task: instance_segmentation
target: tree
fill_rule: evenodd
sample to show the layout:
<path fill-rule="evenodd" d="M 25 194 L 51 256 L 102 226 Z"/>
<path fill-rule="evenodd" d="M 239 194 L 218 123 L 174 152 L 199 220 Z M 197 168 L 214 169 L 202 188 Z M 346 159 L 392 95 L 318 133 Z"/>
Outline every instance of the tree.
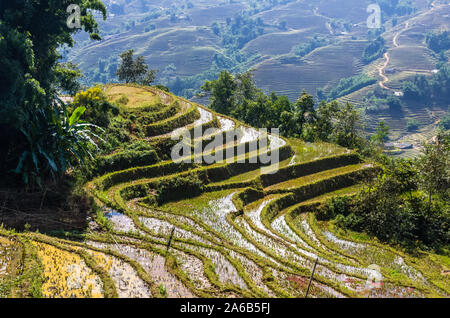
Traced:
<path fill-rule="evenodd" d="M 394 112 L 397 112 L 402 110 L 402 107 L 400 99 L 396 96 L 390 95 L 387 99 L 387 103 L 389 107 L 390 110 Z"/>
<path fill-rule="evenodd" d="M 428 193 L 429 205 L 431 208 L 431 202 L 433 194 L 438 194 L 444 197 L 449 197 L 450 187 L 450 139 L 448 135 L 439 135 L 435 144 L 427 144 L 423 145 L 424 149 L 424 155 L 420 158 L 418 163 L 420 175 L 420 183 L 422 188 Z"/>
<path fill-rule="evenodd" d="M 73 95 L 77 93 L 81 89 L 81 85 L 79 79 L 84 76 L 80 70 L 79 70 L 78 66 L 70 62 L 62 63 L 57 65 L 55 69 L 56 83 L 60 91 Z"/>
<path fill-rule="evenodd" d="M 155 81 L 156 75 L 157 70 L 149 70 L 149 68 L 145 61 L 144 57 L 140 56 L 134 59 L 134 50 L 131 49 L 122 53 L 120 56 L 122 62 L 118 69 L 116 73 L 120 81 L 124 81 L 127 83 L 138 83 L 144 85 L 149 85 Z"/>
<path fill-rule="evenodd" d="M 446 31 L 443 31 L 445 32 L 435 34 L 431 33 L 427 34 L 426 38 L 426 42 L 427 44 L 430 49 L 437 53 L 444 52 L 449 49 L 450 49 L 450 32 Z"/>
<path fill-rule="evenodd" d="M 315 101 L 313 96 L 303 91 L 300 96 L 296 103 L 296 110 L 298 113 L 300 127 L 302 128 L 305 123 L 312 123 L 316 121 Z"/>
<path fill-rule="evenodd" d="M 384 147 L 384 143 L 388 140 L 389 140 L 389 126 L 386 125 L 384 121 L 380 121 L 377 128 L 376 133 L 372 136 L 372 140 L 376 145 L 380 147 Z"/>
<path fill-rule="evenodd" d="M 228 115 L 234 110 L 236 105 L 235 92 L 237 85 L 234 78 L 232 74 L 227 71 L 220 72 L 219 79 L 212 81 L 207 81 L 202 87 L 203 90 L 211 93 L 211 108 L 216 111 L 222 114 Z"/>
<path fill-rule="evenodd" d="M 74 81 L 80 74 L 74 69 L 57 63 L 61 57 L 59 48 L 63 46 L 73 47 L 74 42 L 72 35 L 81 30 L 68 28 L 66 21 L 68 15 L 66 10 L 70 4 L 79 5 L 81 10 L 81 26 L 93 39 L 98 40 L 98 25 L 94 18 L 94 11 L 100 12 L 106 20 L 106 8 L 100 0 L 71 0 L 47 1 L 2 1 L 0 7 L 0 64 L 2 68 L 0 75 L 0 98 L 2 102 L 0 110 L 0 120 L 1 150 L 4 156 L 0 159 L 3 173 L 12 178 L 8 171 L 15 171 L 22 176 L 36 174 L 36 178 L 22 178 L 25 183 L 32 183 L 45 178 L 47 173 L 55 172 L 54 167 L 61 163 L 59 173 L 64 169 L 64 158 L 71 150 L 82 146 L 84 141 L 79 138 L 66 138 L 74 131 L 65 124 L 69 121 L 68 112 L 63 110 L 65 106 L 57 103 L 59 90 L 73 91 L 77 89 Z M 80 160 L 86 152 L 79 152 Z M 49 153 L 58 157 L 52 158 Z"/>
<path fill-rule="evenodd" d="M 280 116 L 280 124 L 279 128 L 283 135 L 288 136 L 293 136 L 297 133 L 298 135 L 299 131 L 298 127 L 298 123 L 296 120 L 295 116 L 292 112 L 284 111 L 283 111 Z"/>
<path fill-rule="evenodd" d="M 320 140 L 328 141 L 333 131 L 334 127 L 333 121 L 337 116 L 337 114 L 340 108 L 338 102 L 334 101 L 329 103 L 322 101 L 319 106 L 317 111 L 317 115 L 318 119 L 316 128 L 317 136 Z"/>
<path fill-rule="evenodd" d="M 420 125 L 419 121 L 418 121 L 415 119 L 410 119 L 412 120 L 408 120 L 407 125 L 407 129 L 409 132 L 418 130 Z"/>
<path fill-rule="evenodd" d="M 218 36 L 220 35 L 220 27 L 218 23 L 217 22 L 213 22 L 215 23 L 212 23 L 211 27 L 212 29 L 214 34 Z"/>
<path fill-rule="evenodd" d="M 347 148 L 353 149 L 359 147 L 361 144 L 361 140 L 363 139 L 361 135 L 362 130 L 361 115 L 359 111 L 355 109 L 353 105 L 349 103 L 347 103 L 337 112 L 333 131 L 331 135 L 330 141 Z"/>
<path fill-rule="evenodd" d="M 403 90 L 405 99 L 413 100 L 416 99 L 420 99 L 421 95 L 419 88 L 415 85 L 415 83 L 407 81 L 403 83 Z"/>
<path fill-rule="evenodd" d="M 241 73 L 236 75 L 236 82 L 237 86 L 236 93 L 236 103 L 240 103 L 245 99 L 251 100 L 255 100 L 255 99 L 261 91 L 257 88 L 253 80 L 253 74 L 250 72 L 244 72 L 246 73 Z"/>
<path fill-rule="evenodd" d="M 145 76 L 141 81 L 142 85 L 149 86 L 153 83 L 155 82 L 156 78 L 156 73 L 159 71 L 155 70 L 149 70 Z"/>

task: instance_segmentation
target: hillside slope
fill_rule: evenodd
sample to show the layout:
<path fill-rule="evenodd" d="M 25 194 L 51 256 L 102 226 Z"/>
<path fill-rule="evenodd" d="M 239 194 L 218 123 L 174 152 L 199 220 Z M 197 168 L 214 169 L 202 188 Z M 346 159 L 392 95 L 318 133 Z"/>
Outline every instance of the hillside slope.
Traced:
<path fill-rule="evenodd" d="M 170 160 L 136 164 L 134 158 L 122 166 L 89 182 L 85 188 L 101 208 L 91 219 L 88 231 L 82 235 L 70 235 L 61 239 L 37 233 L 14 233 L 0 228 L 0 280 L 0 295 L 4 297 L 4 286 L 10 286 L 11 295 L 40 289 L 44 297 L 303 297 L 314 262 L 319 261 L 309 297 L 399 297 L 450 296 L 449 277 L 441 275 L 443 260 L 435 255 L 423 253 L 413 257 L 364 237 L 336 231 L 331 224 L 318 222 L 313 214 L 317 205 L 332 196 L 355 194 L 360 187 L 359 182 L 378 170 L 372 163 L 363 162 L 357 154 L 337 146 L 325 144 L 306 144 L 298 140 L 289 140 L 269 135 L 269 143 L 260 149 L 260 154 L 280 151 L 280 167 L 273 175 L 274 165 L 261 171 L 262 163 L 250 146 L 265 137 L 262 133 L 235 120 L 217 114 L 206 108 L 155 88 L 126 85 L 108 85 L 103 88 L 111 101 L 126 98 L 125 111 L 133 113 L 138 121 L 147 123 L 145 140 L 156 147 L 161 158 L 170 153 L 171 133 L 184 127 L 191 131 L 197 128 L 215 128 L 210 135 L 194 141 L 195 144 L 207 144 L 213 136 L 222 136 L 228 131 L 240 127 L 240 138 L 224 146 L 226 150 L 245 145 L 245 155 L 233 158 L 233 162 L 207 163 L 203 160 L 193 163 L 176 163 Z M 375 275 L 373 263 L 380 267 L 383 284 L 373 289 L 367 280 Z M 245 163 L 238 163 L 237 159 L 245 159 Z M 117 152 L 108 156 L 120 156 Z"/>

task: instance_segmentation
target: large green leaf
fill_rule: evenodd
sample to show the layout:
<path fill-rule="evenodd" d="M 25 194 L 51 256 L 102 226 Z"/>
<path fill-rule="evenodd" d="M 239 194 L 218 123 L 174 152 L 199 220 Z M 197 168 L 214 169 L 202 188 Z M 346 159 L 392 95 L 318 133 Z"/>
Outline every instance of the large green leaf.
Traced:
<path fill-rule="evenodd" d="M 69 120 L 69 126 L 71 126 L 76 123 L 77 123 L 80 118 L 84 113 L 86 111 L 86 107 L 82 106 L 77 108 L 76 108 L 74 112 L 72 114 Z"/>
<path fill-rule="evenodd" d="M 15 173 L 19 174 L 21 173 L 24 162 L 29 152 L 28 151 L 24 151 L 21 156 L 19 160 L 18 164 L 16 168 Z"/>

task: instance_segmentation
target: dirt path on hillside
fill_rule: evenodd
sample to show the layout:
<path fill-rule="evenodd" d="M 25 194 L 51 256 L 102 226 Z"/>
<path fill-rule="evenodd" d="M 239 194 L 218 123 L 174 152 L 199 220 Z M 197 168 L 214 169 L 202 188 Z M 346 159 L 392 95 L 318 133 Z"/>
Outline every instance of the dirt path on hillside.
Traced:
<path fill-rule="evenodd" d="M 399 47 L 398 41 L 398 37 L 409 28 L 409 23 L 408 20 L 405 24 L 405 28 L 401 30 L 395 35 L 393 39 L 393 43 L 395 47 Z"/>
<path fill-rule="evenodd" d="M 388 52 L 384 53 L 385 62 L 382 66 L 378 68 L 378 71 L 379 75 L 382 79 L 379 83 L 380 87 L 387 90 L 393 90 L 385 85 L 385 84 L 389 82 L 389 78 L 385 75 L 385 70 L 389 64 L 390 62 L 390 57 Z M 393 39 L 393 44 L 395 48 L 397 48 L 401 45 L 398 44 L 398 40 L 399 36 L 409 28 L 409 24 L 408 20 L 405 24 L 405 27 L 396 33 Z"/>
<path fill-rule="evenodd" d="M 385 75 L 385 70 L 387 67 L 390 61 L 390 57 L 388 52 L 384 53 L 385 62 L 382 66 L 378 68 L 378 71 L 379 75 L 382 79 L 379 83 L 380 87 L 387 90 L 392 90 L 390 91 L 394 90 L 390 88 L 385 85 L 389 82 L 389 78 Z M 393 44 L 395 49 L 396 48 L 400 47 L 398 40 L 399 36 L 407 30 L 408 30 L 409 26 L 409 21 L 406 21 L 405 26 L 405 27 L 396 33 L 393 39 Z M 435 10 L 439 8 L 440 7 L 436 5 L 436 0 L 431 4 L 431 9 L 423 13 L 424 14 L 428 13 Z M 404 71 L 409 71 L 417 73 L 425 73 L 429 74 L 433 72 L 429 70 L 416 70 L 410 69 L 412 70 L 406 70 Z"/>

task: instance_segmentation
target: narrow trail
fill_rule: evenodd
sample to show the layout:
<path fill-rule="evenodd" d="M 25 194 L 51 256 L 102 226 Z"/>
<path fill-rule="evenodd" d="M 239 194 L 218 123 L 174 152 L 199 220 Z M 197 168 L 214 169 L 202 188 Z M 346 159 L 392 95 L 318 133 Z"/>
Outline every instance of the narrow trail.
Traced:
<path fill-rule="evenodd" d="M 379 75 L 382 79 L 379 83 L 380 87 L 387 90 L 393 91 L 394 90 L 390 88 L 385 85 L 389 82 L 389 78 L 385 75 L 385 70 L 389 64 L 390 62 L 390 57 L 388 52 L 384 53 L 385 62 L 382 67 L 379 67 L 378 70 Z M 393 39 L 393 44 L 395 49 L 396 48 L 400 47 L 398 40 L 399 36 L 407 30 L 408 30 L 409 26 L 409 21 L 406 21 L 405 26 L 403 29 L 396 33 L 396 34 Z M 431 9 L 425 12 L 425 14 L 426 14 L 435 10 L 441 7 L 436 4 L 437 0 L 433 1 L 431 5 Z M 411 69 L 409 70 L 405 70 L 405 72 L 424 73 L 430 74 L 433 72 L 429 70 L 415 70 Z"/>
<path fill-rule="evenodd" d="M 378 70 L 379 75 L 382 79 L 379 83 L 380 87 L 386 90 L 389 90 L 391 91 L 394 90 L 386 86 L 387 85 L 385 84 L 389 82 L 389 78 L 385 75 L 385 71 L 390 62 L 390 57 L 388 52 L 387 51 L 384 55 L 385 62 L 382 67 L 379 67 Z M 393 39 L 393 44 L 395 48 L 397 48 L 401 45 L 398 44 L 398 40 L 399 36 L 409 28 L 409 22 L 407 21 L 404 28 L 398 32 L 396 34 Z"/>
<path fill-rule="evenodd" d="M 378 69 L 379 76 L 383 78 L 383 80 L 379 82 L 380 87 L 387 90 L 392 90 L 392 89 L 386 86 L 385 83 L 389 82 L 389 79 L 384 73 L 385 70 L 390 61 L 390 58 L 388 53 L 386 53 L 384 54 L 385 62 L 383 65 L 383 66 Z"/>

